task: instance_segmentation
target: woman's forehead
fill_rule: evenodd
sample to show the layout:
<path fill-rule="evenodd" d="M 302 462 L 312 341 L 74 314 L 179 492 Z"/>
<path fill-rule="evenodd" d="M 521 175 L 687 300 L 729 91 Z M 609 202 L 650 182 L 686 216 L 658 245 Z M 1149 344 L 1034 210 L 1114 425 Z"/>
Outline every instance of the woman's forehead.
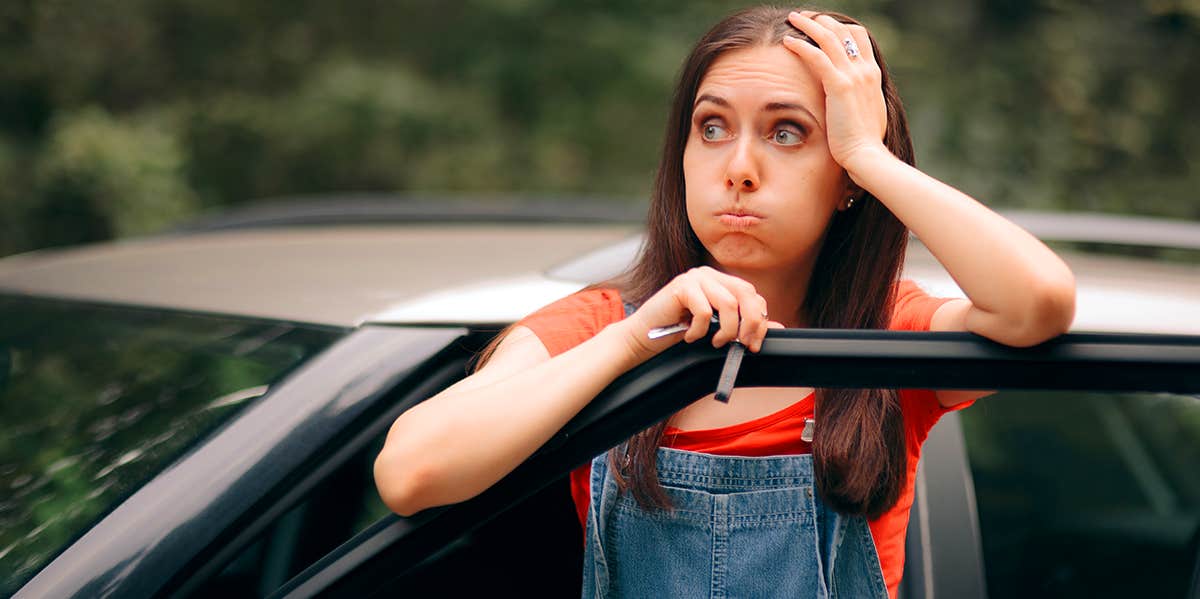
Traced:
<path fill-rule="evenodd" d="M 823 114 L 824 94 L 821 84 L 799 57 L 780 45 L 773 44 L 729 51 L 715 60 L 701 80 L 695 97 L 716 96 L 734 104 L 743 104 L 749 106 L 774 102 L 792 102 L 802 104 L 819 116 Z"/>

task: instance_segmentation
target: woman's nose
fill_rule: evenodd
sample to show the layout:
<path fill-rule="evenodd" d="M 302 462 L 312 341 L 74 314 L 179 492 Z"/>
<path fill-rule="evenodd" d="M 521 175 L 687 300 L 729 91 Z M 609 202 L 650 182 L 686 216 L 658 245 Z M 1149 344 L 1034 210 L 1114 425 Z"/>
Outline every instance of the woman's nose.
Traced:
<path fill-rule="evenodd" d="M 754 155 L 753 140 L 748 138 L 753 136 L 742 136 L 733 147 L 733 153 L 727 166 L 726 181 L 727 189 L 736 189 L 743 192 L 756 191 L 759 186 L 759 175 L 757 161 Z"/>

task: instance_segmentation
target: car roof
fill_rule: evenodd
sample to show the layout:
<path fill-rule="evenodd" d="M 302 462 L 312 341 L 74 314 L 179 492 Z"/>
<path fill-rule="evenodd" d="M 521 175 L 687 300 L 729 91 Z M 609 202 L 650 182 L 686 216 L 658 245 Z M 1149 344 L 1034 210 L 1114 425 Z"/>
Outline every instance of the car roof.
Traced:
<path fill-rule="evenodd" d="M 1062 250 L 1056 252 L 1067 263 L 1075 276 L 1077 289 L 1076 312 L 1071 331 L 1177 334 L 1200 334 L 1200 267 L 1115 256 L 1102 256 Z M 957 284 L 923 246 L 915 251 L 911 250 L 903 276 L 913 279 L 932 295 L 943 297 L 966 297 Z"/>
<path fill-rule="evenodd" d="M 35 252 L 0 260 L 0 292 L 218 313 L 351 327 L 388 308 L 439 289 L 520 275 L 535 275 L 572 256 L 619 241 L 636 231 L 632 225 L 518 225 L 347 226 L 229 230 L 157 237 Z"/>
<path fill-rule="evenodd" d="M 1200 270 L 1198 266 L 1059 250 L 1059 254 L 1074 272 L 1077 285 L 1077 306 L 1072 331 L 1178 334 L 1200 334 Z M 568 262 L 544 276 L 524 276 L 473 283 L 456 288 L 444 289 L 410 299 L 372 317 L 374 322 L 400 324 L 427 324 L 445 322 L 466 322 L 489 323 L 514 321 L 537 308 L 584 287 L 587 282 L 602 280 L 618 273 L 634 256 L 640 244 L 640 237 L 633 237 Z M 965 294 L 937 260 L 917 239 L 909 244 L 902 277 L 913 281 L 933 296 L 965 298 Z"/>
<path fill-rule="evenodd" d="M 0 292 L 227 314 L 349 327 L 369 322 L 392 324 L 508 323 L 549 302 L 621 271 L 637 254 L 642 226 L 628 217 L 629 211 L 597 216 L 595 209 L 562 219 L 548 203 L 521 211 L 471 213 L 458 210 L 456 219 L 424 208 L 397 210 L 391 202 L 384 211 L 366 201 L 347 212 L 326 204 L 304 208 L 257 209 L 240 218 L 224 216 L 166 235 L 28 253 L 0 260 Z M 1074 330 L 1200 334 L 1200 266 L 1059 250 L 1076 275 L 1079 294 Z M 1115 216 L 1009 212 L 1005 215 L 1043 239 L 1160 246 L 1200 249 L 1200 231 L 1195 224 Z M 937 297 L 966 297 L 934 257 L 914 238 L 903 273 Z"/>
<path fill-rule="evenodd" d="M 1060 249 L 1056 251 L 1072 269 L 1077 282 L 1077 305 L 1072 331 L 1174 334 L 1200 334 L 1200 265 Z M 535 309 L 579 289 L 592 282 L 605 280 L 621 272 L 635 257 L 643 239 L 638 235 L 570 260 L 540 276 L 522 276 L 438 290 L 397 305 L 372 317 L 375 322 L 406 324 L 450 322 L 474 322 L 485 323 L 514 321 Z M 1200 250 L 1200 225 L 1159 219 L 1097 214 L 1062 214 L 1027 211 L 1005 211 L 1003 215 L 1045 241 L 1133 247 L 1142 251 L 1160 248 L 1191 251 Z M 924 245 L 914 237 L 908 247 L 902 278 L 912 279 L 933 296 L 966 298 L 965 293 Z"/>

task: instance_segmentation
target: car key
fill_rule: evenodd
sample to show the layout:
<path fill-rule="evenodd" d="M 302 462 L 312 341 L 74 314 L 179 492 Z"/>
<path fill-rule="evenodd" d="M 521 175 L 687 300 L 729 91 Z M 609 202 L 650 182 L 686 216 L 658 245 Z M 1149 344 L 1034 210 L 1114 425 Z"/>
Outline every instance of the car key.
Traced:
<path fill-rule="evenodd" d="M 680 332 L 685 331 L 692 325 L 689 323 L 679 323 L 679 324 L 653 328 L 648 331 L 648 338 L 652 340 L 657 339 Z M 718 316 L 712 316 L 710 323 L 719 323 Z"/>
<path fill-rule="evenodd" d="M 744 345 L 736 340 L 730 343 L 726 359 L 718 382 L 718 386 L 715 395 L 715 399 L 727 404 L 731 395 L 738 370 L 746 349 Z M 648 338 L 653 340 L 684 331 L 690 327 L 690 323 L 679 323 L 679 324 L 651 329 L 648 333 Z M 714 315 L 711 319 L 711 323 L 719 323 L 719 318 Z"/>
<path fill-rule="evenodd" d="M 727 404 L 731 396 L 738 371 L 746 350 L 745 346 L 736 340 L 730 343 L 725 362 L 719 378 L 715 396 L 716 400 Z"/>

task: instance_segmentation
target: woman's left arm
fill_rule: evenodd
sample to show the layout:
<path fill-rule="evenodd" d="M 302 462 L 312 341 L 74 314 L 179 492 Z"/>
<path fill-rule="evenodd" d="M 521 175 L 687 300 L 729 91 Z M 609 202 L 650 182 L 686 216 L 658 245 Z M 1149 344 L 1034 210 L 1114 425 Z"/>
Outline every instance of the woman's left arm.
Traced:
<path fill-rule="evenodd" d="M 783 45 L 798 55 L 820 78 L 826 95 L 825 120 L 828 149 L 853 182 L 883 203 L 915 234 L 947 270 L 970 299 L 948 302 L 934 316 L 932 330 L 967 330 L 1011 346 L 1033 346 L 1067 331 L 1074 317 L 1075 279 L 1066 264 L 1038 239 L 965 194 L 929 176 L 892 155 L 882 141 L 888 117 L 881 87 L 881 73 L 865 28 L 843 24 L 824 14 L 794 12 L 788 19 L 818 45 L 787 37 Z M 851 56 L 848 46 L 856 42 L 862 53 Z"/>
<path fill-rule="evenodd" d="M 1073 274 L 1062 260 L 1035 237 L 965 194 L 900 161 L 884 148 L 881 156 L 862 155 L 849 173 L 856 183 L 880 200 L 919 237 L 933 255 L 941 262 L 969 298 L 945 302 L 933 315 L 930 331 L 970 331 L 1007 345 L 1024 347 L 1037 344 L 1067 331 L 1074 317 L 1075 287 Z M 938 390 L 935 395 L 942 406 L 950 407 L 988 395 L 990 391 Z"/>
<path fill-rule="evenodd" d="M 1074 317 L 1075 285 L 1073 273 L 1059 257 L 1035 237 L 967 195 L 900 161 L 880 143 L 877 149 L 861 148 L 843 165 L 854 182 L 886 205 L 922 242 L 941 263 L 970 300 L 945 303 L 935 316 L 931 330 L 967 330 L 1007 345 L 1023 347 L 1035 345 L 1067 331 Z"/>

